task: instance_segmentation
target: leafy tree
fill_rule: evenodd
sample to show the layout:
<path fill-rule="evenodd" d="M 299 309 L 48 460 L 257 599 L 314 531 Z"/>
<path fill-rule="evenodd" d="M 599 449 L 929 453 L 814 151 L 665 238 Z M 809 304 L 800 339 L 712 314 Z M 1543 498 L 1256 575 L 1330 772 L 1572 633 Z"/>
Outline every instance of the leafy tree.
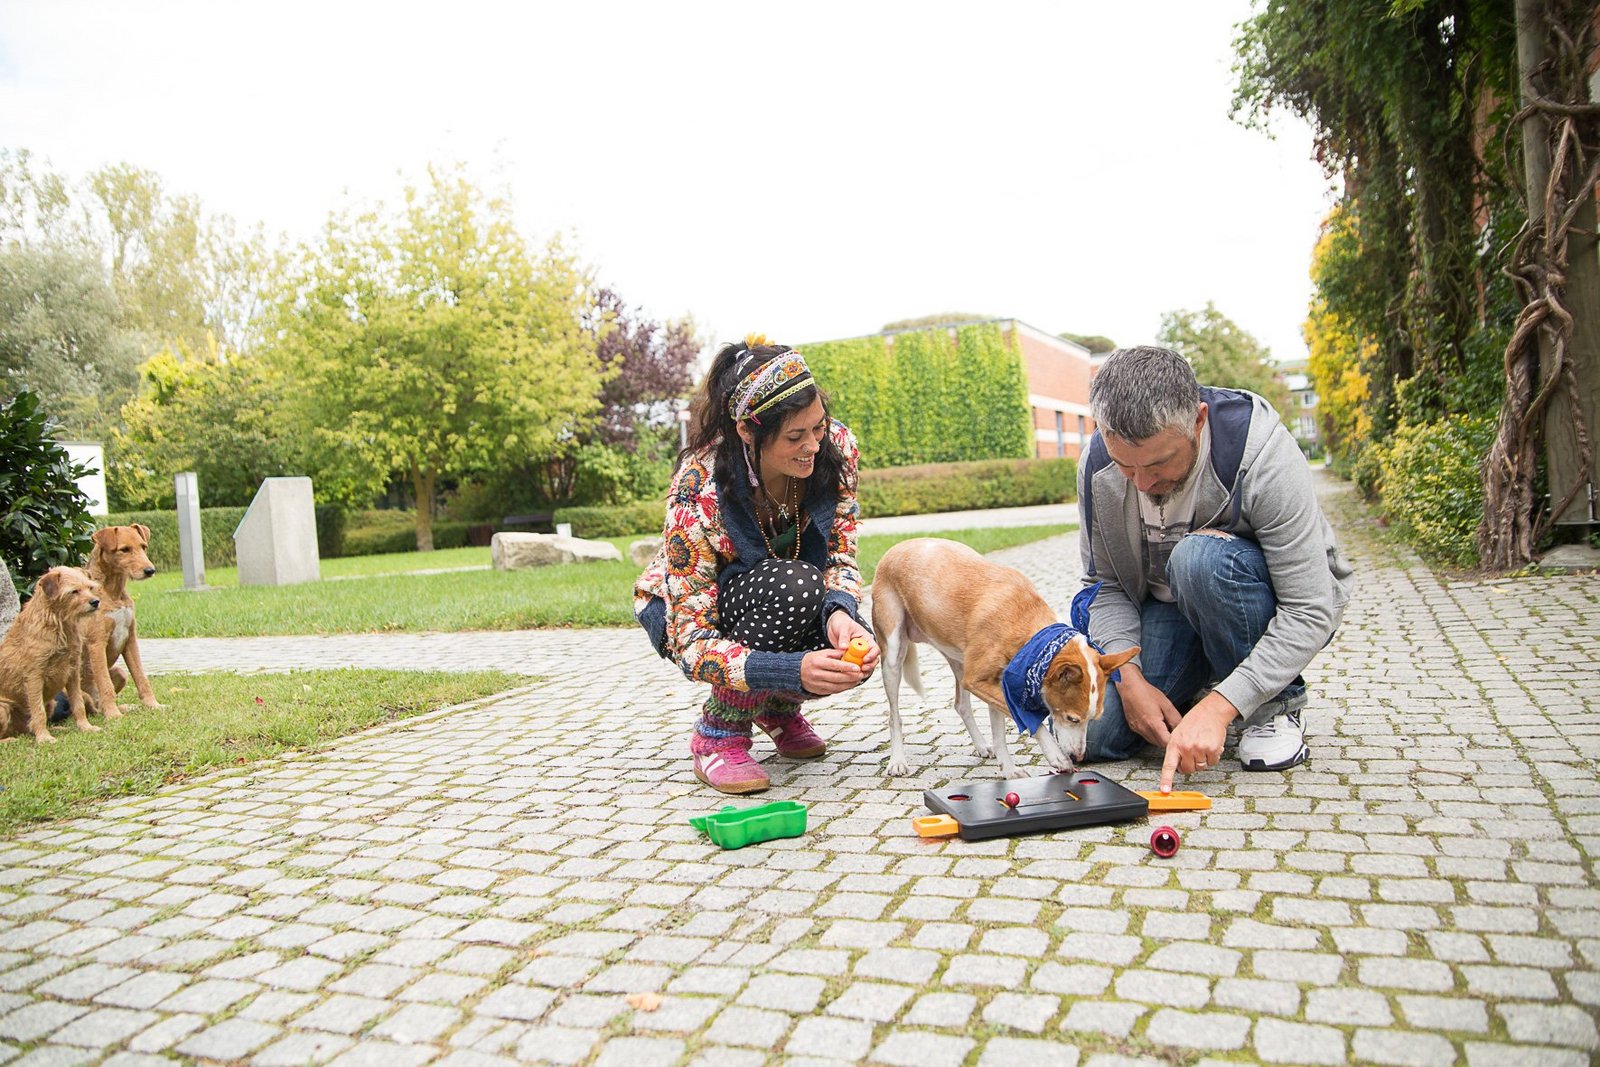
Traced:
<path fill-rule="evenodd" d="M 88 513 L 88 500 L 77 486 L 77 479 L 89 473 L 87 467 L 72 462 L 66 451 L 53 439 L 57 429 L 56 420 L 45 413 L 34 393 L 24 391 L 0 405 L 0 554 L 12 574 L 31 582 L 55 566 L 79 566 L 90 552 L 93 523 Z"/>
<path fill-rule="evenodd" d="M 1088 335 L 1065 332 L 1061 332 L 1058 336 L 1081 345 L 1087 349 L 1092 354 L 1096 354 L 1113 351 L 1118 347 L 1115 341 L 1102 335 Z"/>
<path fill-rule="evenodd" d="M 676 404 L 691 390 L 693 365 L 701 348 L 691 319 L 660 323 L 645 316 L 640 308 L 632 308 L 611 288 L 598 289 L 585 317 L 600 365 L 608 376 L 600 391 L 598 417 L 592 429 L 576 434 L 537 470 L 543 503 L 554 505 L 574 503 L 627 503 L 643 494 L 665 489 L 677 447 Z"/>
<path fill-rule="evenodd" d="M 961 312 L 946 312 L 893 321 L 885 324 L 881 332 L 922 329 L 944 326 L 954 326 L 992 321 L 994 316 Z"/>
<path fill-rule="evenodd" d="M 1318 412 L 1324 444 L 1332 461 L 1341 467 L 1350 463 L 1372 438 L 1369 371 L 1374 362 L 1375 338 L 1361 335 L 1348 317 L 1335 309 L 1323 291 L 1323 277 L 1338 270 L 1339 259 L 1354 254 L 1349 220 L 1344 210 L 1336 208 L 1324 223 L 1324 230 L 1313 253 L 1312 278 L 1318 287 L 1304 329 L 1309 352 L 1309 373 L 1318 391 Z"/>
<path fill-rule="evenodd" d="M 108 232 L 107 248 L 112 279 L 127 312 L 129 326 L 147 335 L 149 350 L 183 344 L 193 351 L 204 347 L 207 328 L 202 261 L 203 233 L 200 207 L 195 197 L 167 196 L 157 174 L 122 163 L 92 172 L 87 183 L 96 214 Z"/>
<path fill-rule="evenodd" d="M 15 150 L 0 148 L 0 239 L 4 244 L 29 246 L 44 243 L 62 243 L 72 229 L 71 199 L 68 182 L 45 163 L 40 162 L 26 149 Z M 87 243 L 81 231 L 71 232 L 72 243 Z"/>
<path fill-rule="evenodd" d="M 434 502 L 442 480 L 462 477 L 496 464 L 545 458 L 593 423 L 606 375 L 581 320 L 587 304 L 585 277 L 557 242 L 535 255 L 515 229 L 509 202 L 487 198 L 459 174 L 430 168 L 427 185 L 407 188 L 403 208 L 393 213 L 381 209 L 331 218 L 320 242 L 304 249 L 276 318 L 275 364 L 296 387 L 285 414 L 317 455 L 322 493 L 361 503 L 381 493 L 392 473 L 406 478 L 415 496 L 418 549 L 431 550 Z"/>
<path fill-rule="evenodd" d="M 62 416 L 61 430 L 73 436 L 90 437 L 102 435 L 115 418 L 123 397 L 131 396 L 137 383 L 138 340 L 119 325 L 122 310 L 97 261 L 81 252 L 62 246 L 17 245 L 0 249 L 0 397 L 26 390 L 52 398 Z"/>
<path fill-rule="evenodd" d="M 1480 121 L 1510 81 L 1510 6 L 1481 0 L 1271 0 L 1239 27 L 1235 114 L 1260 123 L 1278 107 L 1305 119 L 1312 128 L 1318 158 L 1330 176 L 1339 178 L 1359 250 L 1325 292 L 1331 308 L 1376 343 L 1372 382 L 1375 433 L 1387 434 L 1398 418 L 1397 385 L 1420 375 L 1432 384 L 1412 395 L 1431 419 L 1447 406 L 1440 383 L 1462 372 L 1468 338 L 1478 326 L 1479 248 L 1477 210 L 1492 187 L 1477 146 L 1483 141 Z"/>
<path fill-rule="evenodd" d="M 1268 349 L 1220 312 L 1212 302 L 1201 311 L 1178 310 L 1163 315 L 1157 341 L 1176 351 L 1191 363 L 1199 380 L 1205 385 L 1249 390 L 1267 399 L 1279 412 L 1287 425 L 1293 423 L 1294 411 L 1288 389 L 1277 377 Z"/>
<path fill-rule="evenodd" d="M 190 352 L 183 346 L 156 354 L 140 368 L 145 384 L 138 397 L 122 408 L 123 427 L 115 431 L 108 466 L 108 489 L 121 507 L 133 509 L 169 509 L 175 506 L 175 472 L 196 471 L 208 506 L 248 506 L 264 478 L 291 474 L 303 469 L 305 458 L 296 452 L 293 436 L 283 433 L 282 383 L 264 360 L 244 355 L 224 361 L 213 343 L 205 352 Z"/>

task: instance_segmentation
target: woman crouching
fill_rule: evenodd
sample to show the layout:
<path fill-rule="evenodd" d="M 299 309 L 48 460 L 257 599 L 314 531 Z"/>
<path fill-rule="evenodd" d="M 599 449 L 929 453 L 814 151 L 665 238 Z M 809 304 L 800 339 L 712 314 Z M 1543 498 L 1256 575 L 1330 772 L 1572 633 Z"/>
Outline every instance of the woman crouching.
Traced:
<path fill-rule="evenodd" d="M 802 700 L 846 691 L 866 681 L 879 659 L 875 642 L 859 666 L 841 658 L 852 637 L 872 638 L 859 616 L 860 576 L 856 559 L 858 449 L 851 431 L 828 415 L 825 399 L 799 351 L 754 337 L 721 347 L 693 404 L 691 433 L 668 492 L 663 549 L 642 574 L 635 587 L 635 614 L 662 656 L 676 662 L 688 678 L 712 685 L 690 740 L 695 775 L 724 793 L 751 793 L 769 787 L 768 773 L 750 755 L 754 725 L 760 727 L 789 759 L 815 759 L 825 754 L 826 745 L 799 711 Z"/>

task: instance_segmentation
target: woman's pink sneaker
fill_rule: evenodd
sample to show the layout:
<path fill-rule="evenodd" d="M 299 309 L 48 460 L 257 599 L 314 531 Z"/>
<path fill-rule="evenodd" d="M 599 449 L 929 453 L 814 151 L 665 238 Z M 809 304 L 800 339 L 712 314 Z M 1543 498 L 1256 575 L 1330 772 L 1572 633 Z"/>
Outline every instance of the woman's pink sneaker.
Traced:
<path fill-rule="evenodd" d="M 747 738 L 734 738 L 718 743 L 717 750 L 693 754 L 694 773 L 699 780 L 719 791 L 731 794 L 744 794 L 762 791 L 770 787 L 770 779 L 760 764 L 750 756 L 751 739 Z"/>
<path fill-rule="evenodd" d="M 768 720 L 758 717 L 756 723 L 774 742 L 780 755 L 791 759 L 804 760 L 819 758 L 826 753 L 826 743 L 814 730 L 802 714 L 798 713 L 773 720 Z"/>

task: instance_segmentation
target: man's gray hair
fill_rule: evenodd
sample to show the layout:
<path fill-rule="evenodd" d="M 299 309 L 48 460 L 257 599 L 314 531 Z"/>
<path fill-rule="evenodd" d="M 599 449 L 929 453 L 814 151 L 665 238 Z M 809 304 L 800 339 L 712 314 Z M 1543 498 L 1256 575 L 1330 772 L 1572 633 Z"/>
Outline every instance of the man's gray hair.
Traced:
<path fill-rule="evenodd" d="M 1093 379 L 1090 391 L 1091 413 L 1101 433 L 1138 443 L 1171 428 L 1192 439 L 1199 411 L 1199 385 L 1190 364 L 1173 350 L 1152 345 L 1117 349 L 1106 360 Z"/>

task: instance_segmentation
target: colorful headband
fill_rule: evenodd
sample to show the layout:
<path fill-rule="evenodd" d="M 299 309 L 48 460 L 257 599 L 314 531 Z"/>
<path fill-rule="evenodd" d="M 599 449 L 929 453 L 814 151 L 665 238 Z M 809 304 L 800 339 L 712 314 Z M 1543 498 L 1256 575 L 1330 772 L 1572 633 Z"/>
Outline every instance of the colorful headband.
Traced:
<path fill-rule="evenodd" d="M 747 419 L 760 424 L 759 416 L 777 404 L 814 383 L 812 373 L 799 352 L 791 350 L 770 360 L 746 376 L 730 394 L 728 406 L 730 415 L 736 424 Z"/>

